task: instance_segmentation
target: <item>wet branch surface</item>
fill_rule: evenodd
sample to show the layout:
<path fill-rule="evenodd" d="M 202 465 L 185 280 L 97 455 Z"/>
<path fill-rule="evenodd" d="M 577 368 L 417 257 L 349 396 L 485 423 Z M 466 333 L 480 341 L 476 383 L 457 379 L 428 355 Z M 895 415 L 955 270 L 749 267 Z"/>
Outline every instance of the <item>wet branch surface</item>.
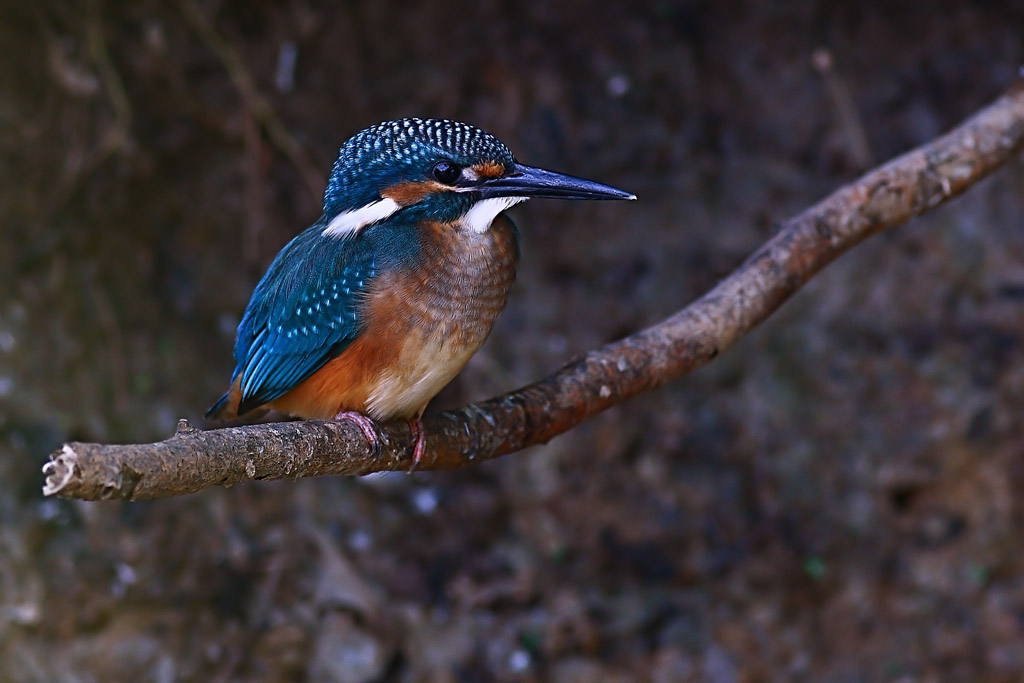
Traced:
<path fill-rule="evenodd" d="M 949 133 L 875 169 L 795 217 L 779 224 L 777 234 L 706 295 L 658 324 L 585 355 L 542 380 L 499 397 L 424 418 L 428 449 L 417 470 L 456 469 L 543 443 L 605 409 L 683 375 L 712 360 L 765 319 L 823 267 L 870 235 L 900 224 L 956 196 L 1011 159 L 1024 147 L 1024 83 L 1018 82 L 1008 92 Z M 405 422 L 380 425 L 381 448 L 373 453 L 359 428 L 350 422 L 301 421 L 198 431 L 182 421 L 174 437 L 152 444 L 109 445 L 72 442 L 61 446 L 46 464 L 44 494 L 88 500 L 114 499 L 135 500 L 174 496 L 253 479 L 279 479 L 326 475 L 356 475 L 411 468 L 412 436 Z"/>

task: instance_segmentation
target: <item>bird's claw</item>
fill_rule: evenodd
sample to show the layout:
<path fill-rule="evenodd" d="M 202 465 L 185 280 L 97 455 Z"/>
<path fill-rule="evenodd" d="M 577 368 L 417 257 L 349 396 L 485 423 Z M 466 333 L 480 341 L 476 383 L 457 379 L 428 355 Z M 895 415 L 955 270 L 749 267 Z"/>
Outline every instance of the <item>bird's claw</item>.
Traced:
<path fill-rule="evenodd" d="M 354 411 L 342 411 L 335 414 L 334 421 L 349 420 L 355 423 L 363 433 L 370 448 L 371 454 L 375 456 L 378 455 L 381 449 L 381 440 L 376 430 L 376 426 L 371 419 L 361 413 Z"/>
<path fill-rule="evenodd" d="M 422 421 L 420 418 L 409 418 L 408 423 L 414 440 L 413 457 L 413 463 L 408 472 L 410 473 L 414 472 L 425 454 L 426 442 Z"/>

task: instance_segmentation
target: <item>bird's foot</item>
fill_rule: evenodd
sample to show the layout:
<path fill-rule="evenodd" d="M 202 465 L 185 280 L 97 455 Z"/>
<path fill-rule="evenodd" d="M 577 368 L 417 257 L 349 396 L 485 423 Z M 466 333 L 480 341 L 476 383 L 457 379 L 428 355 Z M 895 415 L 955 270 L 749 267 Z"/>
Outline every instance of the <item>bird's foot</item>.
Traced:
<path fill-rule="evenodd" d="M 370 447 L 372 454 L 376 455 L 380 449 L 380 438 L 376 430 L 376 426 L 372 420 L 361 413 L 354 411 L 340 411 L 334 416 L 334 421 L 349 420 L 355 423 L 363 433 Z"/>
<path fill-rule="evenodd" d="M 408 423 L 414 440 L 413 457 L 413 463 L 408 472 L 411 473 L 416 469 L 425 453 L 426 444 L 425 435 L 421 418 L 417 417 L 415 418 L 409 418 Z"/>

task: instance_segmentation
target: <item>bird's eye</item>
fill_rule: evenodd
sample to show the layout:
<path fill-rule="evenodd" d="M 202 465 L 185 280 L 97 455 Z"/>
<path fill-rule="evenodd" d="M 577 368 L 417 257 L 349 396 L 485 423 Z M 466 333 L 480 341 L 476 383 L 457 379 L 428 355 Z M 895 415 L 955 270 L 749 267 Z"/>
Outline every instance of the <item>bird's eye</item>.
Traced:
<path fill-rule="evenodd" d="M 436 163 L 433 169 L 433 175 L 436 180 L 447 185 L 454 185 L 460 177 L 462 169 L 457 165 L 448 161 L 443 161 Z"/>

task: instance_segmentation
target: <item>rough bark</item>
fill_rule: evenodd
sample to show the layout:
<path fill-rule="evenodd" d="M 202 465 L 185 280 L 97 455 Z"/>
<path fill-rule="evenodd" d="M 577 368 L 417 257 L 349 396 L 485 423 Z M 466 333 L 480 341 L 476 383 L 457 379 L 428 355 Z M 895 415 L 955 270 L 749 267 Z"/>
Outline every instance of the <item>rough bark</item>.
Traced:
<path fill-rule="evenodd" d="M 664 321 L 624 339 L 588 353 L 544 379 L 513 392 L 457 410 L 425 417 L 427 452 L 418 470 L 455 469 L 545 442 L 590 417 L 630 397 L 677 378 L 712 360 L 761 322 L 824 266 L 872 234 L 900 224 L 956 196 L 1011 159 L 1024 147 L 1024 84 L 1018 83 L 1004 95 L 947 134 L 873 170 L 780 226 L 775 236 L 711 291 Z M 75 443 L 64 444 L 46 464 L 44 494 L 83 499 L 147 499 L 192 493 L 214 485 L 229 485 L 249 479 L 275 479 L 325 475 L 356 475 L 411 468 L 412 437 L 405 422 L 381 425 L 381 448 L 371 450 L 359 428 L 348 422 L 291 422 L 199 431 L 182 421 L 174 437 L 152 444 L 111 445 Z"/>

